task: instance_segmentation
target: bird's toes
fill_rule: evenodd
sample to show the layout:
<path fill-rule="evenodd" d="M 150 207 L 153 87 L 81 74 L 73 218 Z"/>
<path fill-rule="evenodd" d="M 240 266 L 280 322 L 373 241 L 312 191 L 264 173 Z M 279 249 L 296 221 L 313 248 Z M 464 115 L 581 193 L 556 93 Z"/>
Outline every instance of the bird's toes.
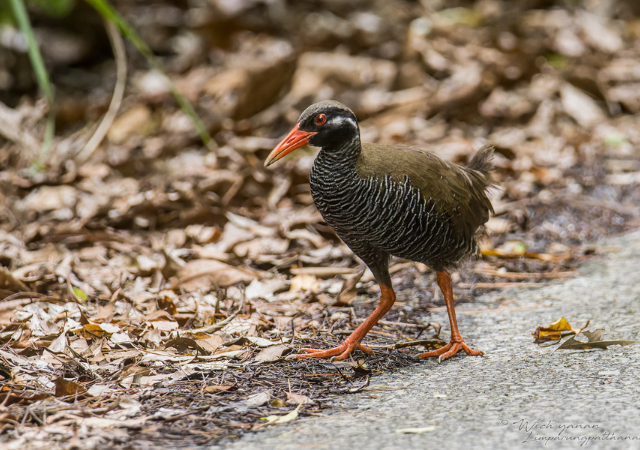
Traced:
<path fill-rule="evenodd" d="M 438 361 L 440 363 L 445 360 L 450 358 L 463 349 L 459 346 L 455 346 L 454 344 L 450 350 L 446 352 L 439 356 Z"/>
<path fill-rule="evenodd" d="M 462 347 L 463 351 L 464 350 L 467 355 L 474 356 L 484 356 L 485 354 L 485 352 L 477 350 L 474 350 L 469 347 L 465 344 L 463 342 Z"/>
<path fill-rule="evenodd" d="M 453 344 L 453 343 L 449 342 L 449 343 L 442 347 L 436 350 L 420 353 L 417 358 L 437 357 L 449 353 L 448 350 L 452 348 Z"/>
<path fill-rule="evenodd" d="M 326 351 L 327 350 L 319 349 L 305 348 L 301 350 L 307 353 L 321 353 Z"/>
<path fill-rule="evenodd" d="M 373 350 L 366 346 L 362 344 L 358 344 L 357 347 L 360 350 L 368 354 L 372 355 L 374 354 Z"/>
<path fill-rule="evenodd" d="M 312 358 L 321 358 L 341 357 L 345 350 L 342 346 L 326 350 L 306 348 L 302 349 L 307 354 L 301 354 L 297 355 L 297 359 Z"/>
<path fill-rule="evenodd" d="M 331 362 L 336 361 L 340 361 L 344 360 L 349 356 L 351 352 L 350 350 L 347 350 L 345 351 L 339 355 L 332 358 Z"/>

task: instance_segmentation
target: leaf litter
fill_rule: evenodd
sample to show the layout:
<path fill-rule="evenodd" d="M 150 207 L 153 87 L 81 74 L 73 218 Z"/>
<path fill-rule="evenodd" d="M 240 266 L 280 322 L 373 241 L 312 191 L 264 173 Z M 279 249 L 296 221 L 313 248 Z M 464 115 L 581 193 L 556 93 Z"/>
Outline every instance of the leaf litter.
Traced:
<path fill-rule="evenodd" d="M 589 326 L 589 321 L 582 327 L 578 329 L 573 328 L 565 318 L 561 319 L 545 327 L 539 327 L 532 333 L 535 343 L 540 344 L 551 341 L 557 341 L 556 345 L 560 345 L 554 350 L 566 350 L 607 349 L 609 346 L 616 345 L 624 346 L 634 344 L 640 344 L 640 340 L 603 340 L 602 338 L 606 330 L 602 329 L 597 329 L 593 331 L 584 330 Z M 581 334 L 587 338 L 586 342 L 576 339 Z M 560 342 L 562 338 L 569 336 L 566 340 Z"/>
<path fill-rule="evenodd" d="M 376 353 L 343 363 L 290 359 L 302 347 L 335 346 L 373 310 L 378 290 L 374 280 L 325 224 L 313 206 L 307 181 L 313 152 L 301 150 L 272 171 L 263 170 L 262 161 L 308 104 L 331 97 L 350 105 L 359 117 L 363 140 L 430 147 L 445 158 L 463 164 L 485 140 L 497 144 L 496 177 L 503 187 L 492 196 L 496 212 L 481 240 L 483 258 L 452 274 L 457 301 L 469 302 L 487 289 L 524 288 L 575 275 L 578 263 L 597 256 L 589 241 L 637 227 L 640 195 L 638 30 L 623 2 L 603 16 L 590 4 L 537 8 L 497 0 L 452 8 L 394 1 L 313 7 L 302 2 L 264 12 L 260 2 L 238 0 L 236 9 L 217 1 L 188 6 L 183 18 L 169 2 L 122 4 L 120 12 L 152 43 L 181 92 L 192 101 L 220 147 L 213 153 L 204 148 L 162 81 L 130 55 L 132 74 L 122 108 L 102 145 L 86 162 L 74 149 L 82 148 L 94 123 L 109 102 L 111 53 L 87 44 L 71 48 L 59 42 L 95 42 L 86 31 L 70 31 L 65 21 L 33 13 L 49 34 L 48 57 L 60 105 L 55 114 L 59 128 L 44 172 L 30 171 L 30 149 L 37 149 L 46 110 L 29 78 L 20 76 L 24 54 L 1 43 L 0 166 L 0 440 L 21 448 L 60 448 L 69 442 L 84 448 L 136 448 L 150 441 L 166 447 L 186 447 L 231 439 L 263 423 L 262 417 L 291 418 L 322 414 L 337 396 L 367 390 L 372 376 L 415 364 L 416 347 L 432 349 L 444 344 L 430 314 L 444 308 L 432 272 L 422 265 L 394 260 L 391 267 L 398 299 L 393 309 L 369 334 L 366 342 Z M 89 24 L 98 17 L 76 7 L 68 20 Z M 577 331 L 561 325 L 538 333 L 542 340 Z M 567 341 L 561 345 L 613 345 L 583 330 L 591 342 Z M 140 19 L 152 11 L 170 22 Z M 88 80 L 80 84 L 65 75 L 72 72 Z M 84 46 L 96 59 L 87 62 Z M 54 50 L 67 48 L 64 58 Z"/>

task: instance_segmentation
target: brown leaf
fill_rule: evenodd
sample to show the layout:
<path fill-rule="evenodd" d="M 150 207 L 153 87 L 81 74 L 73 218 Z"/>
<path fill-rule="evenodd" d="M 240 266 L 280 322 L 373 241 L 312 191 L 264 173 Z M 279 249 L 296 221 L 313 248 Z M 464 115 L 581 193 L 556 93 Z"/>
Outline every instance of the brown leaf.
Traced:
<path fill-rule="evenodd" d="M 570 331 L 577 334 L 581 330 L 573 329 L 565 318 L 561 318 L 561 319 L 545 327 L 538 327 L 532 334 L 534 337 L 534 342 L 539 344 L 545 342 L 552 340 L 560 340 L 562 336 L 562 332 Z"/>
<path fill-rule="evenodd" d="M 197 341 L 193 339 L 184 337 L 178 337 L 180 338 L 171 339 L 166 343 L 165 348 L 171 347 L 176 348 L 178 352 L 182 353 L 186 353 L 190 350 L 197 350 L 204 354 L 210 354 L 211 352 L 204 347 L 199 344 L 205 340 L 199 340 Z"/>
<path fill-rule="evenodd" d="M 223 344 L 224 340 L 221 336 L 216 335 L 202 339 L 197 339 L 197 345 L 207 352 L 209 354 L 214 352 Z"/>
<path fill-rule="evenodd" d="M 172 321 L 174 320 L 171 314 L 163 309 L 155 311 L 152 313 L 148 314 L 142 318 L 143 323 L 144 322 L 163 321 Z"/>
<path fill-rule="evenodd" d="M 261 406 L 268 402 L 271 398 L 271 391 L 263 391 L 250 396 L 242 403 L 248 407 L 254 407 Z"/>
<path fill-rule="evenodd" d="M 44 393 L 37 393 L 31 396 L 22 395 L 11 392 L 2 392 L 0 395 L 0 404 L 4 405 L 5 407 L 13 404 L 28 405 L 38 401 L 43 400 L 51 396 L 50 394 Z"/>
<path fill-rule="evenodd" d="M 93 320 L 96 322 L 102 322 L 106 320 L 112 316 L 114 311 L 114 302 L 110 302 L 105 305 L 100 307 L 98 310 L 97 314 L 93 316 Z"/>
<path fill-rule="evenodd" d="M 571 350 L 600 348 L 605 349 L 612 345 L 618 345 L 623 346 L 640 343 L 640 340 L 600 340 L 606 330 L 603 329 L 598 329 L 592 332 L 586 331 L 582 333 L 588 338 L 588 342 L 582 342 L 576 339 L 576 336 L 572 336 L 561 344 L 556 350 L 564 349 Z"/>
<path fill-rule="evenodd" d="M 290 404 L 310 404 L 314 402 L 307 396 L 290 392 L 286 392 L 287 398 L 287 402 Z"/>
<path fill-rule="evenodd" d="M 72 380 L 68 380 L 60 376 L 55 381 L 55 397 L 61 397 L 71 395 L 78 396 L 86 394 L 85 388 L 80 385 Z"/>
<path fill-rule="evenodd" d="M 158 308 L 167 312 L 171 315 L 175 315 L 177 313 L 177 309 L 171 298 L 167 296 L 164 296 L 164 297 L 158 300 Z"/>
<path fill-rule="evenodd" d="M 582 334 L 586 336 L 588 340 L 588 342 L 591 342 L 600 341 L 605 331 L 604 329 L 597 329 L 593 332 L 589 331 L 583 331 L 583 333 Z"/>
<path fill-rule="evenodd" d="M 231 390 L 235 390 L 233 385 L 209 385 L 204 388 L 204 392 L 209 393 L 214 393 L 227 391 Z"/>
<path fill-rule="evenodd" d="M 130 376 L 134 376 L 134 378 L 139 378 L 142 376 L 146 376 L 151 374 L 151 370 L 147 367 L 143 367 L 135 364 L 130 365 L 125 367 L 120 374 L 122 379 L 126 378 Z"/>
<path fill-rule="evenodd" d="M 233 249 L 234 253 L 239 257 L 247 257 L 253 259 L 257 258 L 263 255 L 278 255 L 286 252 L 289 246 L 289 240 L 270 238 L 260 238 L 237 244 Z"/>
<path fill-rule="evenodd" d="M 80 314 L 80 322 L 82 326 L 87 325 L 91 323 L 91 322 L 87 317 L 83 311 L 81 309 Z"/>
<path fill-rule="evenodd" d="M 66 349 L 67 343 L 66 333 L 61 333 L 48 347 L 49 350 L 54 353 L 62 353 Z"/>
<path fill-rule="evenodd" d="M 177 322 L 173 321 L 157 320 L 159 321 L 155 321 L 151 322 L 153 328 L 158 330 L 165 331 L 171 331 L 176 330 L 179 328 L 179 324 Z"/>
<path fill-rule="evenodd" d="M 81 329 L 73 330 L 73 332 L 79 334 L 87 339 L 96 338 L 101 338 L 108 334 L 102 329 L 100 325 L 96 324 L 85 324 Z"/>
<path fill-rule="evenodd" d="M 275 361 L 281 358 L 285 354 L 291 351 L 291 350 L 288 346 L 281 344 L 276 345 L 265 348 L 255 357 L 255 361 L 260 362 L 270 362 Z"/>
<path fill-rule="evenodd" d="M 171 286 L 180 287 L 188 291 L 193 291 L 200 288 L 223 287 L 227 287 L 239 282 L 249 282 L 256 278 L 255 274 L 245 269 L 237 268 L 216 260 L 207 260 L 202 259 L 190 261 L 178 271 L 179 280 Z"/>
<path fill-rule="evenodd" d="M 214 353 L 215 354 L 223 354 L 237 351 L 242 350 L 243 346 L 241 345 L 232 345 L 228 346 L 224 346 L 217 349 Z"/>

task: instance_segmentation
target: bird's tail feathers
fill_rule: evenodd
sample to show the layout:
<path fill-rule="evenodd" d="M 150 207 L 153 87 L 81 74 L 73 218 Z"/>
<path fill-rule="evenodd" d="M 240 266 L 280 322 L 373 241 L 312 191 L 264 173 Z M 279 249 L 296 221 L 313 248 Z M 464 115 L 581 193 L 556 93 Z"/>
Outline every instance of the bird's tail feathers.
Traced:
<path fill-rule="evenodd" d="M 477 194 L 481 204 L 491 213 L 494 212 L 490 201 L 487 196 L 492 190 L 499 187 L 498 183 L 494 180 L 491 173 L 493 169 L 492 159 L 494 154 L 495 149 L 493 145 L 488 144 L 481 147 L 464 169 L 468 175 L 472 186 Z"/>
<path fill-rule="evenodd" d="M 492 161 L 494 154 L 495 149 L 493 145 L 489 144 L 486 144 L 478 150 L 478 151 L 473 157 L 467 166 L 467 168 L 485 173 L 486 174 L 492 170 L 493 166 Z"/>

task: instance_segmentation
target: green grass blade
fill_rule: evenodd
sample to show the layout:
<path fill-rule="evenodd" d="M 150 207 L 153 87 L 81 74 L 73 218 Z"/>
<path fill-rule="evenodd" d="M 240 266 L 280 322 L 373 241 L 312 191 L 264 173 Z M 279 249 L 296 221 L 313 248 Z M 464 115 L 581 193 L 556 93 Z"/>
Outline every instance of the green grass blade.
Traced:
<path fill-rule="evenodd" d="M 55 126 L 55 116 L 53 112 L 54 103 L 54 96 L 53 89 L 40 52 L 23 0 L 8 0 L 16 20 L 21 31 L 27 40 L 29 57 L 35 73 L 39 86 L 49 103 L 49 110 L 42 147 L 42 159 L 44 159 L 53 139 Z"/>
<path fill-rule="evenodd" d="M 165 73 L 158 59 L 150 48 L 138 34 L 106 0 L 85 0 L 106 19 L 110 21 L 116 25 L 123 36 L 133 44 L 136 48 L 147 60 L 150 65 L 164 75 L 169 83 L 169 88 L 176 101 L 185 114 L 189 117 L 205 145 L 210 148 L 215 148 L 216 144 L 212 139 L 203 123 L 188 99 L 179 92 L 173 82 Z"/>

